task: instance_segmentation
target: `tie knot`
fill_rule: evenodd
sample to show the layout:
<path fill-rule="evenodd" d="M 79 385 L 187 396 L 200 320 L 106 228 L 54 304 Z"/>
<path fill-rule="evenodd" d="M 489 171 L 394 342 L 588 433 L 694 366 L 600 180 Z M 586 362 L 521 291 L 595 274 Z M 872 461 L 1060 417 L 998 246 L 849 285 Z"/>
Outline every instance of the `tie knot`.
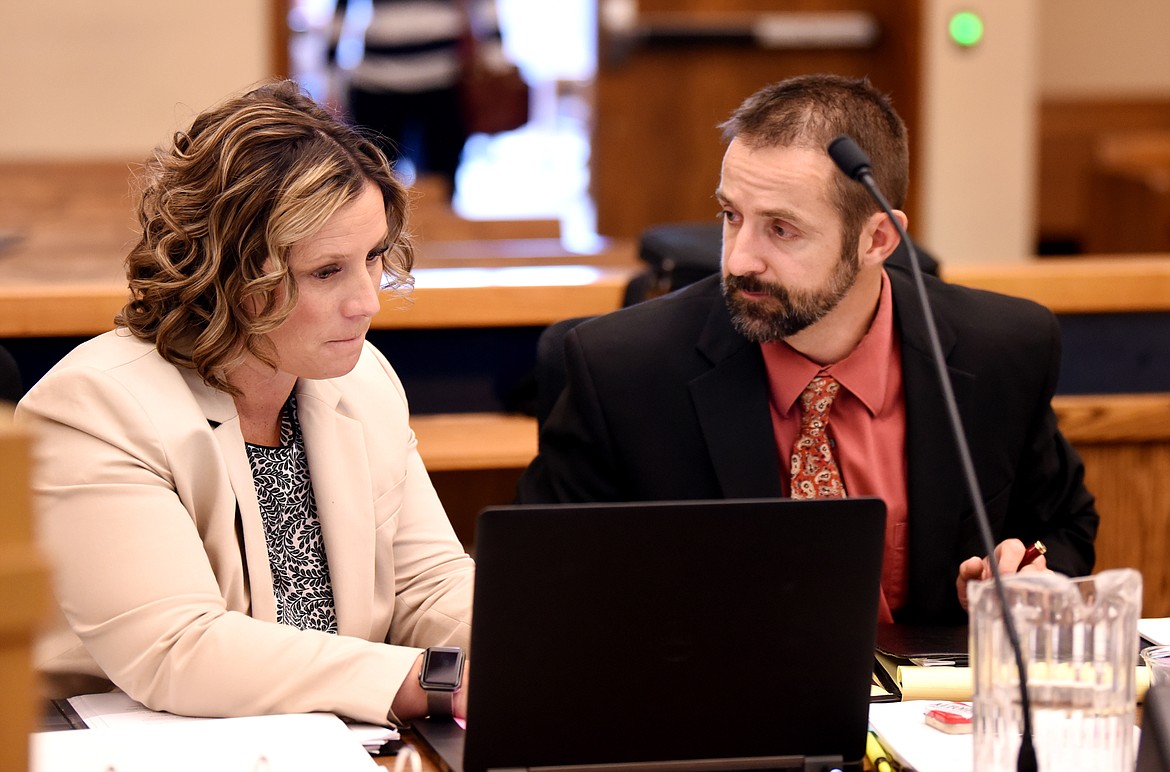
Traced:
<path fill-rule="evenodd" d="M 818 375 L 807 385 L 800 397 L 803 414 L 813 414 L 821 416 L 827 415 L 840 388 L 839 384 L 832 376 L 824 375 Z"/>

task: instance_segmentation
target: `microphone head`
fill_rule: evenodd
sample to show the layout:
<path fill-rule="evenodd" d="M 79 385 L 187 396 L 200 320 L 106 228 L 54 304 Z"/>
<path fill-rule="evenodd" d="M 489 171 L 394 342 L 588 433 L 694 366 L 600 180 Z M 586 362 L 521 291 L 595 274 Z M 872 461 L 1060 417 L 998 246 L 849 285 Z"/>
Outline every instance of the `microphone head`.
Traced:
<path fill-rule="evenodd" d="M 834 139 L 828 146 L 827 151 L 832 159 L 845 175 L 859 182 L 864 175 L 872 172 L 870 161 L 867 155 L 850 136 L 843 134 Z"/>

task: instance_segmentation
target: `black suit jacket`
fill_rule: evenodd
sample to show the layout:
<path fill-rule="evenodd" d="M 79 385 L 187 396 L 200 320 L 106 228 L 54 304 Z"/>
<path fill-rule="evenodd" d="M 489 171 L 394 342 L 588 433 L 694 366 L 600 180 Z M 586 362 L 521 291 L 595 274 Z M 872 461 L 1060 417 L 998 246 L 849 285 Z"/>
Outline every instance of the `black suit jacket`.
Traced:
<path fill-rule="evenodd" d="M 518 501 L 526 503 L 777 497 L 783 464 L 776 449 L 769 413 L 766 374 L 760 348 L 735 332 L 721 294 L 718 275 L 674 293 L 585 322 L 566 336 L 567 385 L 540 433 L 540 452 L 519 483 Z M 1093 545 L 1098 519 L 1092 497 L 1083 486 L 1083 463 L 1058 430 L 1051 405 L 1060 359 L 1059 327 L 1052 313 L 1032 302 L 948 284 L 926 276 L 937 327 L 996 542 L 1009 537 L 1046 542 L 1050 568 L 1072 575 L 1088 574 L 1094 563 Z M 910 593 L 898 621 L 950 622 L 963 618 L 954 583 L 960 561 L 983 551 L 938 383 L 921 308 L 909 272 L 887 263 L 901 341 L 907 427 Z"/>

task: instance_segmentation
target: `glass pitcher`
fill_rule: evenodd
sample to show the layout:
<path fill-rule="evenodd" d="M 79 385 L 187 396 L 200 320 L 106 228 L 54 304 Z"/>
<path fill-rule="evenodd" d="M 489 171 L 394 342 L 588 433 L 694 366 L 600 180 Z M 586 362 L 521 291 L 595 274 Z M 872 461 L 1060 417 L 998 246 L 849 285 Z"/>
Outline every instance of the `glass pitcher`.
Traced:
<path fill-rule="evenodd" d="M 1005 592 L 1022 647 L 1032 712 L 1034 744 L 1040 771 L 1134 769 L 1135 679 L 1142 588 L 1141 575 L 1134 569 L 1112 569 L 1087 577 L 1073 579 L 1057 574 L 1028 574 L 1005 577 Z M 974 684 L 974 769 L 982 771 L 1015 770 L 1022 726 L 1017 666 L 1004 625 L 998 595 L 991 580 L 971 584 L 970 629 Z"/>

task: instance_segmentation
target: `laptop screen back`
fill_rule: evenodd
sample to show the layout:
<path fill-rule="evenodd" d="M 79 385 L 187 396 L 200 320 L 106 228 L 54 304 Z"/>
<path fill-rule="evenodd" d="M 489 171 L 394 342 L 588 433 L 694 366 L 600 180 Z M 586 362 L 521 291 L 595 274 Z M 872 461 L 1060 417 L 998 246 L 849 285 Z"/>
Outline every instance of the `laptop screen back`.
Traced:
<path fill-rule="evenodd" d="M 498 768 L 833 754 L 857 762 L 864 753 L 885 515 L 879 499 L 771 500 L 497 507 L 483 511 L 477 524 L 477 571 L 472 636 L 468 720 L 464 766 L 469 771 Z"/>

